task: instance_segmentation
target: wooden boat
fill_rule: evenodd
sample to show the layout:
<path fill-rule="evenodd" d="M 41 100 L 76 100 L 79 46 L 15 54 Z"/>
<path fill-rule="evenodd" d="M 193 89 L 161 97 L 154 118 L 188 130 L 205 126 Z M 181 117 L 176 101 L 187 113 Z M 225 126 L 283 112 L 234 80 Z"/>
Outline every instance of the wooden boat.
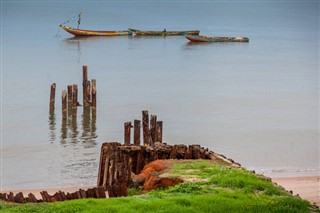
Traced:
<path fill-rule="evenodd" d="M 205 36 L 195 35 L 191 35 L 187 34 L 189 35 L 185 35 L 185 39 L 186 38 L 192 42 L 249 42 L 249 39 L 246 37 L 213 37 Z"/>
<path fill-rule="evenodd" d="M 115 36 L 128 35 L 132 35 L 132 32 L 130 31 L 101 31 L 89 30 L 77 29 L 69 27 L 67 27 L 63 25 L 59 25 L 60 27 L 69 33 L 75 36 Z"/>
<path fill-rule="evenodd" d="M 129 30 L 133 33 L 138 36 L 182 36 L 186 34 L 195 35 L 199 35 L 200 30 L 183 31 L 165 31 L 167 30 L 161 31 L 143 31 L 135 29 L 130 29 L 129 27 Z"/>

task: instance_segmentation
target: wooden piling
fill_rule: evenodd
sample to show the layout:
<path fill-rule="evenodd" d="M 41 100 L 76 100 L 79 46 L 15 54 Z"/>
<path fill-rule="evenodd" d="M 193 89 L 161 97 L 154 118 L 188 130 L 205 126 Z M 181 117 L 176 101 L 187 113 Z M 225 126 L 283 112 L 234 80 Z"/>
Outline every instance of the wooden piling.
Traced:
<path fill-rule="evenodd" d="M 50 93 L 50 109 L 54 108 L 55 102 L 55 97 L 56 85 L 54 82 L 51 86 Z"/>
<path fill-rule="evenodd" d="M 96 108 L 96 92 L 97 94 L 96 87 L 96 79 L 92 79 L 91 81 L 92 87 L 92 92 L 91 97 L 92 95 L 91 99 L 92 98 L 91 106 L 94 108 Z"/>
<path fill-rule="evenodd" d="M 162 143 L 163 141 L 162 142 L 163 128 L 163 122 L 161 121 L 157 121 L 156 124 L 156 142 L 158 142 Z"/>
<path fill-rule="evenodd" d="M 87 81 L 85 85 L 86 86 L 85 97 L 83 97 L 87 100 L 84 102 L 84 106 L 90 106 L 91 104 L 91 92 L 90 81 Z"/>
<path fill-rule="evenodd" d="M 126 145 L 130 145 L 131 129 L 131 122 L 125 122 L 124 125 L 124 144 Z"/>
<path fill-rule="evenodd" d="M 153 146 L 156 141 L 156 130 L 157 116 L 155 115 L 150 115 L 150 132 L 151 138 L 150 145 Z"/>
<path fill-rule="evenodd" d="M 73 84 L 73 100 L 72 98 L 73 102 L 72 108 L 75 109 L 77 108 L 78 100 L 78 88 L 76 84 Z"/>
<path fill-rule="evenodd" d="M 134 120 L 134 145 L 140 145 L 140 138 L 141 124 L 140 120 Z"/>
<path fill-rule="evenodd" d="M 143 143 L 144 145 L 148 145 L 150 144 L 149 131 L 149 115 L 147 110 L 143 110 L 145 111 L 142 111 L 142 117 L 143 133 Z"/>
<path fill-rule="evenodd" d="M 73 94 L 72 85 L 68 85 L 67 87 L 68 99 L 68 104 L 71 105 L 72 103 L 72 101 L 73 97 L 72 99 Z"/>
<path fill-rule="evenodd" d="M 63 113 L 67 111 L 67 94 L 66 90 L 63 90 L 62 93 L 62 111 Z"/>
<path fill-rule="evenodd" d="M 86 65 L 84 66 L 83 67 L 83 81 L 82 85 L 83 87 L 83 105 L 86 106 L 87 106 L 86 99 L 87 95 L 86 94 L 87 88 L 86 84 L 88 79 L 88 70 Z"/>

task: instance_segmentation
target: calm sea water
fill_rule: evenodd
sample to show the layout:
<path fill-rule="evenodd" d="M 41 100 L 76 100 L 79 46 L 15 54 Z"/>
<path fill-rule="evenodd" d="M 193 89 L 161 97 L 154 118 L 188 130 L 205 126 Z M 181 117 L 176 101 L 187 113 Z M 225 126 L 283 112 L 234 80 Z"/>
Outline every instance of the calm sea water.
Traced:
<path fill-rule="evenodd" d="M 141 118 L 141 110 L 148 109 L 151 114 L 157 114 L 159 119 L 164 121 L 164 140 L 170 144 L 198 144 L 232 158 L 248 168 L 273 176 L 304 175 L 319 174 L 319 1 L 204 1 L 200 2 L 190 1 L 121 2 L 103 1 L 1 1 L 2 44 L 1 69 L 1 189 L 90 185 L 96 182 L 101 143 L 108 141 L 123 141 L 123 122 Z M 77 39 L 57 28 L 59 24 L 78 13 L 83 12 L 81 28 L 103 30 L 124 30 L 128 27 L 149 30 L 200 30 L 202 35 L 231 36 L 245 36 L 250 38 L 250 43 L 223 43 L 191 44 L 183 37 L 106 37 Z M 88 65 L 89 77 L 97 79 L 98 103 L 96 115 L 90 115 L 90 111 L 79 107 L 76 119 L 69 119 L 64 123 L 61 118 L 61 91 L 69 84 L 77 83 L 81 92 L 82 65 Z M 49 115 L 49 88 L 54 81 L 57 85 L 56 113 Z M 76 28 L 75 21 L 69 24 Z M 83 95 L 79 94 L 80 102 Z"/>

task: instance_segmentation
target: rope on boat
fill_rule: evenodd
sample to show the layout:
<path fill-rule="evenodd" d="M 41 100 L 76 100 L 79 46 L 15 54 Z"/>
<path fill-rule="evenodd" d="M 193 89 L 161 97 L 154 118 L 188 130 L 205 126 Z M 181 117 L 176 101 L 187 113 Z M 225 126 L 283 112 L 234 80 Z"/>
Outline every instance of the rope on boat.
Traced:
<path fill-rule="evenodd" d="M 70 22 L 76 19 L 78 19 L 78 29 L 81 21 L 82 13 L 81 11 L 79 14 L 80 15 L 76 15 L 72 17 L 65 21 L 66 22 L 61 23 L 61 25 L 65 25 L 65 24 Z"/>

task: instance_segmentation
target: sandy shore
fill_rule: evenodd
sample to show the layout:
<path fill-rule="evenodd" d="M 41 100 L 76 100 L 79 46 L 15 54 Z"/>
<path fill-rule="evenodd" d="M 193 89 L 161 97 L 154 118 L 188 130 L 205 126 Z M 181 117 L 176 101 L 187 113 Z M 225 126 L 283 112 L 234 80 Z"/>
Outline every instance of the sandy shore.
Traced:
<path fill-rule="evenodd" d="M 309 201 L 311 203 L 316 205 L 320 207 L 320 181 L 319 183 L 320 176 L 314 176 L 310 177 L 300 177 L 280 178 L 272 178 L 272 181 L 282 186 L 288 191 L 292 190 L 294 195 L 299 194 L 300 197 L 304 199 Z"/>
<path fill-rule="evenodd" d="M 42 199 L 40 192 L 45 191 L 47 191 L 49 195 L 54 195 L 56 192 L 61 191 L 65 192 L 66 194 L 67 192 L 72 193 L 78 191 L 80 188 L 84 190 L 86 190 L 86 189 L 95 187 L 97 186 L 87 186 L 85 187 L 70 187 L 56 188 L 38 189 L 24 189 L 18 190 L 20 189 L 8 190 L 1 190 L 0 193 L 7 193 L 12 192 L 15 194 L 21 192 L 22 192 L 25 197 L 30 193 L 34 194 L 35 195 L 37 199 Z"/>

